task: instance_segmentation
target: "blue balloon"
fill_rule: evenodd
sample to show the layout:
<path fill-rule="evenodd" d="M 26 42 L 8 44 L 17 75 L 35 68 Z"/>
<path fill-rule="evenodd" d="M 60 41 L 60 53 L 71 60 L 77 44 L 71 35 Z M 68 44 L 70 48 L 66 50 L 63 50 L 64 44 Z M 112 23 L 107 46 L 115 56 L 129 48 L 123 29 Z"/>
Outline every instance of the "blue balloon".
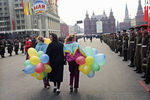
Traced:
<path fill-rule="evenodd" d="M 35 72 L 35 66 L 31 65 L 29 65 L 24 68 L 24 72 L 27 74 L 31 74 Z"/>
<path fill-rule="evenodd" d="M 98 54 L 98 50 L 96 48 L 92 48 L 93 52 L 93 56 L 97 54 Z"/>
<path fill-rule="evenodd" d="M 41 63 L 45 64 L 49 62 L 49 56 L 47 54 L 43 54 L 40 58 Z"/>
<path fill-rule="evenodd" d="M 93 55 L 94 59 L 94 63 L 98 63 L 97 64 L 104 62 L 106 60 L 106 56 L 103 54 L 96 54 L 94 57 Z"/>
<path fill-rule="evenodd" d="M 38 54 L 40 58 L 44 53 L 43 51 L 39 51 Z"/>
<path fill-rule="evenodd" d="M 87 75 L 89 78 L 93 78 L 95 75 L 95 71 L 91 70 L 91 72 Z"/>

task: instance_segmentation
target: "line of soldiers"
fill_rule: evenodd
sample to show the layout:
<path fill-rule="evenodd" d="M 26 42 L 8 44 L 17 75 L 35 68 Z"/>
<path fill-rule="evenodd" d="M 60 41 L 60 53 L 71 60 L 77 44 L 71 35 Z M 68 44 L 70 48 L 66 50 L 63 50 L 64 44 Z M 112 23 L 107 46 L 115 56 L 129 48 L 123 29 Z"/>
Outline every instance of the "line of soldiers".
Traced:
<path fill-rule="evenodd" d="M 22 38 L 19 40 L 16 38 L 14 40 L 10 39 L 5 40 L 4 38 L 3 40 L 1 36 L 0 39 L 0 54 L 3 59 L 5 56 L 5 54 L 6 48 L 10 56 L 12 56 L 13 48 L 16 55 L 18 55 L 19 47 L 19 43 L 20 41 L 21 46 L 20 44 L 20 52 L 21 50 L 23 54 L 24 53 L 25 39 Z"/>
<path fill-rule="evenodd" d="M 147 26 L 145 25 L 142 26 L 128 29 L 130 30 L 129 34 L 125 31 L 127 30 L 123 30 L 122 35 L 119 30 L 117 33 L 114 33 L 103 35 L 103 39 L 106 44 L 108 44 L 112 51 L 115 51 L 113 52 L 118 53 L 119 51 L 119 56 L 123 57 L 124 58 L 123 61 L 131 60 L 129 61 L 131 62 L 128 66 L 137 68 L 133 71 L 136 71 L 136 73 L 143 73 L 144 75 L 140 77 L 144 78 L 145 83 L 148 84 L 150 83 L 150 35 L 147 30 Z"/>

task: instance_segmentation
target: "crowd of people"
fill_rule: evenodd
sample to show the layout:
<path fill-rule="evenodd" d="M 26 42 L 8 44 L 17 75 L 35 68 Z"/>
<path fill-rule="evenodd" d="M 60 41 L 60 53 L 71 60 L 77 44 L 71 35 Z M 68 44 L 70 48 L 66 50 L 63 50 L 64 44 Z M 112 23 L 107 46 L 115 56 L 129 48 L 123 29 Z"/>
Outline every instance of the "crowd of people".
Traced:
<path fill-rule="evenodd" d="M 131 60 L 129 61 L 131 62 L 128 66 L 133 68 L 137 68 L 133 71 L 136 71 L 136 73 L 139 73 L 143 75 L 140 77 L 144 78 L 145 83 L 148 84 L 150 83 L 150 34 L 148 33 L 147 26 L 137 26 L 139 27 L 131 28 L 129 30 L 129 35 L 126 30 L 123 30 L 123 32 L 117 31 L 119 32 L 115 33 L 107 34 L 103 35 L 103 39 L 104 41 L 111 49 L 113 51 L 116 53 L 119 53 L 119 56 L 122 57 L 123 57 L 123 61 Z"/>
<path fill-rule="evenodd" d="M 18 54 L 18 52 L 21 51 L 22 53 L 23 54 L 24 54 L 26 49 L 24 49 L 28 47 L 28 42 L 27 42 L 30 37 L 31 40 L 30 36 L 27 35 L 26 39 L 22 37 L 18 38 L 17 36 L 14 40 L 10 38 L 6 39 L 4 39 L 1 35 L 0 38 L 0 56 L 3 58 L 5 58 L 5 54 L 6 52 L 10 55 L 8 56 L 12 56 L 13 50 L 17 56 Z M 36 43 L 36 41 L 35 37 L 32 38 L 32 42 L 31 46 L 34 47 L 35 47 Z"/>

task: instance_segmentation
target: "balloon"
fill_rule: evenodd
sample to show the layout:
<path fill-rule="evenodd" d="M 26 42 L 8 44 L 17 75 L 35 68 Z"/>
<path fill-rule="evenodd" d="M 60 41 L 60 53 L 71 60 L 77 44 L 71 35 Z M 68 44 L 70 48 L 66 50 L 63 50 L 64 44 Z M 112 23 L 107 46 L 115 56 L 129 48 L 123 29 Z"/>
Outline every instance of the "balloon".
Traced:
<path fill-rule="evenodd" d="M 76 58 L 76 63 L 80 65 L 86 64 L 85 63 L 85 58 L 86 57 L 80 56 Z"/>
<path fill-rule="evenodd" d="M 84 65 L 80 65 L 79 67 L 79 71 L 83 72 Z"/>
<path fill-rule="evenodd" d="M 36 74 L 38 73 L 35 72 L 29 75 L 33 76 L 31 77 L 36 77 Z"/>
<path fill-rule="evenodd" d="M 44 73 L 38 73 L 37 72 L 36 77 L 38 80 L 42 80 L 44 77 Z"/>
<path fill-rule="evenodd" d="M 30 61 L 31 60 L 26 60 L 24 63 L 24 65 L 25 67 L 29 65 L 32 65 Z"/>
<path fill-rule="evenodd" d="M 94 60 L 95 59 L 91 56 L 90 56 L 86 57 L 85 61 L 86 59 L 86 64 L 90 65 L 93 64 Z"/>
<path fill-rule="evenodd" d="M 97 54 L 98 54 L 98 50 L 96 48 L 92 48 L 93 52 L 93 56 Z"/>
<path fill-rule="evenodd" d="M 100 65 L 95 63 L 91 65 L 91 69 L 94 71 L 99 71 L 100 69 Z"/>
<path fill-rule="evenodd" d="M 93 51 L 91 47 L 89 46 L 88 45 L 85 49 L 85 52 L 86 56 L 93 56 Z"/>
<path fill-rule="evenodd" d="M 105 60 L 99 64 L 101 66 L 105 64 L 106 62 L 106 60 Z"/>
<path fill-rule="evenodd" d="M 31 64 L 36 65 L 40 63 L 40 58 L 36 56 L 32 56 L 30 59 Z"/>
<path fill-rule="evenodd" d="M 44 42 L 44 43 L 48 45 L 50 42 L 51 44 L 51 40 L 48 38 L 46 38 Z"/>
<path fill-rule="evenodd" d="M 38 64 L 37 64 L 35 68 L 35 72 L 39 73 L 43 72 L 45 68 L 44 69 L 44 64 L 40 63 Z"/>
<path fill-rule="evenodd" d="M 34 56 L 38 56 L 38 55 L 37 51 L 33 48 L 29 48 L 28 51 L 28 53 L 30 57 Z"/>
<path fill-rule="evenodd" d="M 81 71 L 85 74 L 89 74 L 91 71 L 91 70 L 90 66 L 89 66 L 85 64 L 83 68 L 83 71 Z"/>
<path fill-rule="evenodd" d="M 107 57 L 103 54 L 98 54 L 94 56 L 94 63 L 98 63 L 98 64 L 103 62 L 106 58 Z"/>
<path fill-rule="evenodd" d="M 91 70 L 92 71 L 88 74 L 86 75 L 90 78 L 93 78 L 95 75 L 95 71 Z"/>
<path fill-rule="evenodd" d="M 45 69 L 44 72 L 50 73 L 52 70 L 52 68 L 47 64 L 44 65 Z"/>
<path fill-rule="evenodd" d="M 38 54 L 40 58 L 44 53 L 43 51 L 39 51 Z"/>
<path fill-rule="evenodd" d="M 33 65 L 29 65 L 24 68 L 24 72 L 27 74 L 31 74 L 35 72 L 35 67 Z"/>
<path fill-rule="evenodd" d="M 49 56 L 47 54 L 43 54 L 40 58 L 40 61 L 44 64 L 48 63 L 49 61 Z"/>

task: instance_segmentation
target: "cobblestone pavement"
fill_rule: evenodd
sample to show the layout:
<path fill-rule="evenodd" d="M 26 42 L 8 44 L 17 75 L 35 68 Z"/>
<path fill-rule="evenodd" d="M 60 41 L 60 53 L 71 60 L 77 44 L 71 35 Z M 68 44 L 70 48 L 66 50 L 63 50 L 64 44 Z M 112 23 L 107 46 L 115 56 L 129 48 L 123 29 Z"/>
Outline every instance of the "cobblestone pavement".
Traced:
<path fill-rule="evenodd" d="M 139 77 L 142 75 L 134 73 L 133 69 L 128 67 L 129 62 L 122 62 L 122 57 L 121 59 L 118 55 L 111 51 L 107 45 L 103 43 L 102 42 L 101 44 L 99 39 L 94 39 L 92 43 L 88 40 L 84 43 L 82 39 L 79 42 L 83 48 L 87 46 L 90 46 L 98 49 L 99 53 L 104 53 L 106 56 L 106 63 L 105 65 L 101 67 L 100 71 L 96 73 L 95 77 L 90 79 L 85 75 L 81 73 L 80 74 L 80 86 L 79 91 L 76 95 L 75 93 L 70 94 L 69 91 L 69 75 L 68 66 L 64 66 L 64 79 L 62 84 L 61 85 L 61 92 L 58 96 L 53 93 L 53 85 L 51 82 L 51 87 L 49 90 L 43 88 L 43 84 L 42 81 L 37 80 L 34 78 L 30 76 L 25 74 L 22 70 L 24 68 L 23 64 L 25 60 L 25 55 L 20 54 L 18 55 L 14 55 L 11 57 L 7 57 L 3 59 L 0 58 L 0 100 L 150 100 L 150 93 L 146 92 L 139 82 L 139 80 L 143 80 Z M 150 87 L 149 84 L 148 87 Z"/>

